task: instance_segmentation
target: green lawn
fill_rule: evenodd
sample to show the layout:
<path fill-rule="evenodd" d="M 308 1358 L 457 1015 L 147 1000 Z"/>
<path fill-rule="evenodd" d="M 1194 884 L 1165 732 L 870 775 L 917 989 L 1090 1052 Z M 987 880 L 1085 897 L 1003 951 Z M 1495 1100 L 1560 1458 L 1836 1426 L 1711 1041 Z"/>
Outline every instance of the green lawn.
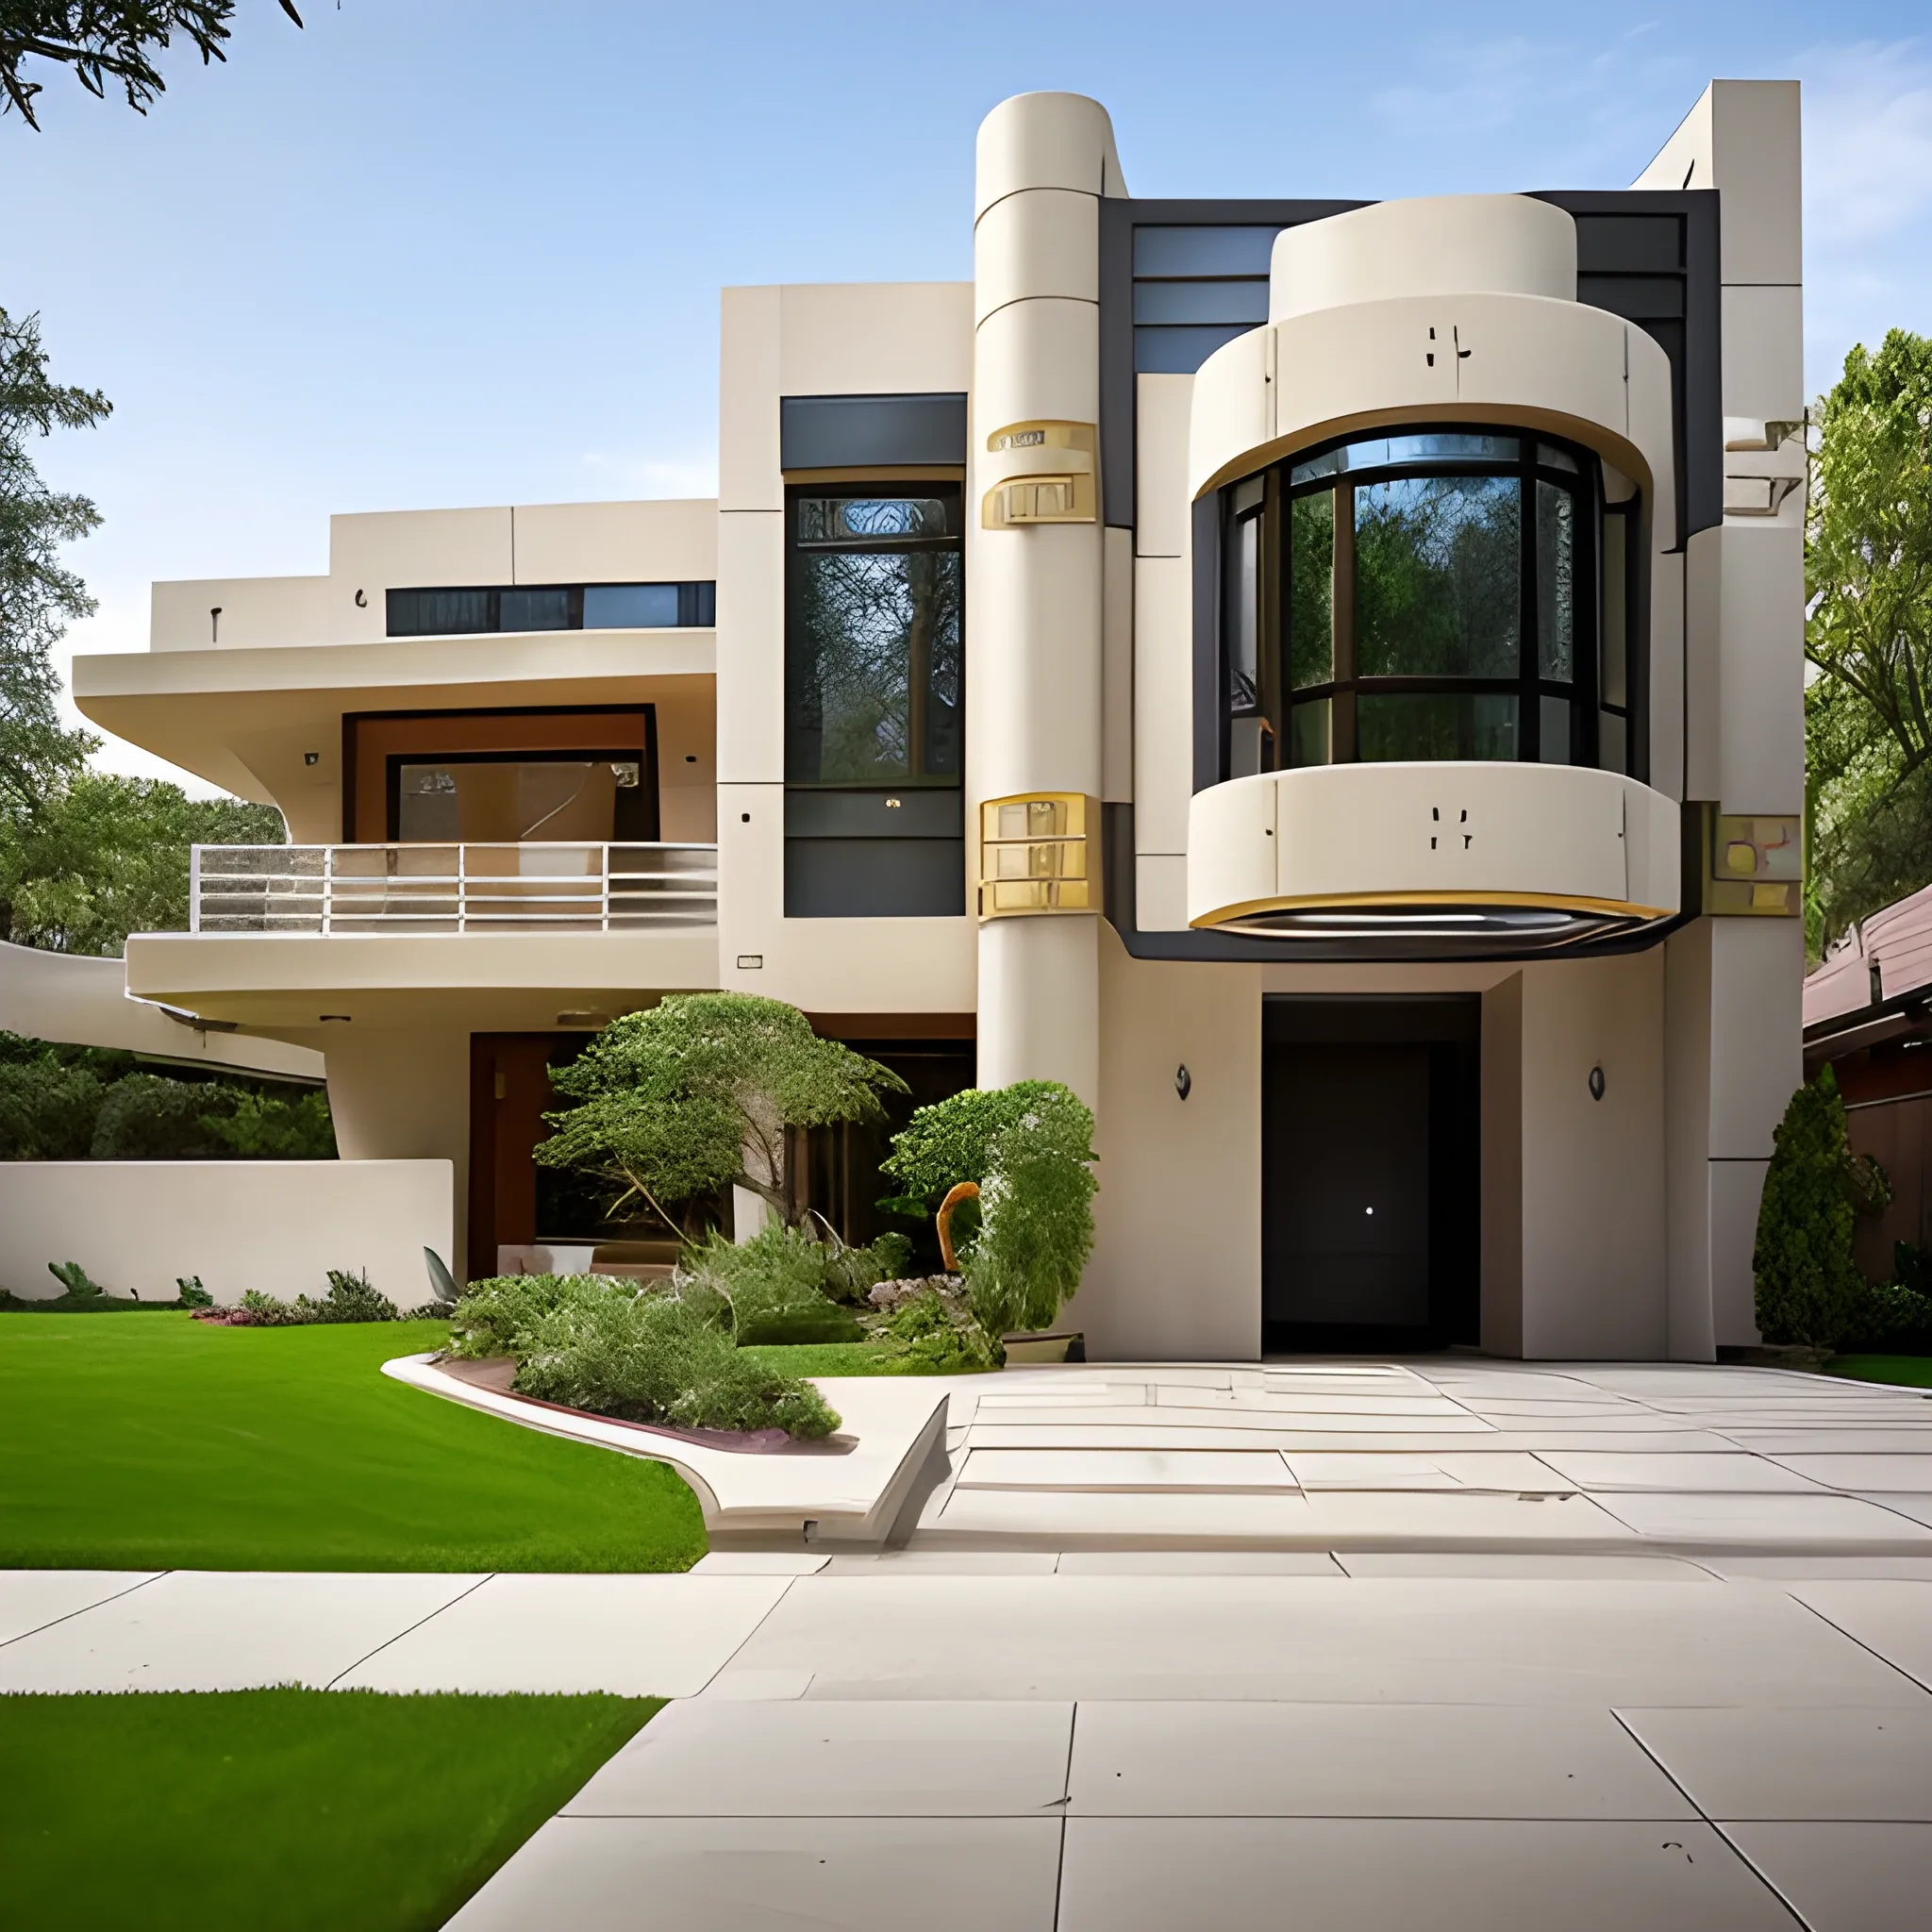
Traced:
<path fill-rule="evenodd" d="M 1932 1357 L 1883 1355 L 1847 1355 L 1833 1357 L 1824 1365 L 1824 1373 L 1851 1379 L 1927 1388 L 1932 1388 Z"/>
<path fill-rule="evenodd" d="M 568 1571 L 683 1570 L 706 1549 L 700 1511 L 689 1489 L 665 1466 L 549 1437 L 408 1388 L 378 1374 L 382 1360 L 440 1346 L 444 1325 L 435 1322 L 267 1328 L 216 1328 L 173 1312 L 132 1321 L 58 1315 L 0 1315 L 0 1567 Z"/>
<path fill-rule="evenodd" d="M 879 1375 L 898 1373 L 892 1358 L 870 1341 L 792 1344 L 744 1344 L 740 1353 L 782 1374 L 801 1377 Z"/>
<path fill-rule="evenodd" d="M 660 1707 L 659 1701 L 600 1696 L 404 1696 L 288 1689 L 222 1693 L 0 1697 L 0 1861 L 7 1924 L 81 1932 L 249 1927 L 251 1932 L 431 1932 Z"/>

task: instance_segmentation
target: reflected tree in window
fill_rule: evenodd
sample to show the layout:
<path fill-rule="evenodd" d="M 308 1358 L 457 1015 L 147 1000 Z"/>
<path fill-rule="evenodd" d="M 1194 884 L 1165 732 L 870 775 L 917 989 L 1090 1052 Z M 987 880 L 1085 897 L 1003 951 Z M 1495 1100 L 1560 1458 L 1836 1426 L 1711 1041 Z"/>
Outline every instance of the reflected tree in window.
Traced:
<path fill-rule="evenodd" d="M 1518 671 L 1521 588 L 1521 484 L 1512 476 L 1422 476 L 1357 486 L 1355 491 L 1357 618 L 1357 675 L 1514 676 Z"/>
<path fill-rule="evenodd" d="M 957 498 L 805 496 L 795 500 L 794 621 L 788 654 L 787 774 L 790 782 L 848 785 L 891 782 L 959 783 L 963 732 L 963 559 L 957 532 Z"/>

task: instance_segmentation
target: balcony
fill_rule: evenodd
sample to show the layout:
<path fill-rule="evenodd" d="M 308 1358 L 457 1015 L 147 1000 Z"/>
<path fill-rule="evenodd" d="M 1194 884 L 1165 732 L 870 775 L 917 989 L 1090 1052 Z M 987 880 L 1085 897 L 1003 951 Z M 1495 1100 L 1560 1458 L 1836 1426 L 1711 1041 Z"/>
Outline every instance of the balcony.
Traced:
<path fill-rule="evenodd" d="M 521 843 L 195 846 L 191 879 L 191 931 L 195 934 L 423 935 L 529 932 L 683 933 L 713 931 L 717 919 L 717 848 L 708 844 L 558 843 Z"/>
<path fill-rule="evenodd" d="M 1241 778 L 1202 791 L 1191 801 L 1188 911 L 1191 924 L 1278 940 L 1286 957 L 1431 958 L 1525 957 L 1622 937 L 1674 918 L 1679 905 L 1680 811 L 1674 803 L 1621 774 L 1586 768 L 1501 761 L 1361 763 L 1306 768 Z"/>

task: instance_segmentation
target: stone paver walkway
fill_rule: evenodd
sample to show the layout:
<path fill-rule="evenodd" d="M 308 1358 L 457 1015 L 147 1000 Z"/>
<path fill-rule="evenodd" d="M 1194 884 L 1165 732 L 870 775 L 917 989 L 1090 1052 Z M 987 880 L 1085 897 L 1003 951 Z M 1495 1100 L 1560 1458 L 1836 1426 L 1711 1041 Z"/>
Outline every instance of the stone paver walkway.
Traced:
<path fill-rule="evenodd" d="M 1890 1932 L 1921 1924 L 1932 1887 L 1932 1403 L 1916 1393 L 1747 1370 L 1528 1367 L 1451 1357 L 1423 1363 L 1035 1372 L 955 1386 L 946 1453 L 896 1548 L 873 1557 L 790 1549 L 717 1551 L 687 1576 L 224 1575 L 18 1573 L 0 1578 L 0 1689 L 208 1688 L 286 1681 L 402 1689 L 607 1689 L 675 1697 L 452 1922 L 465 1932 L 660 1927 L 1174 1928 L 1619 1927 Z"/>

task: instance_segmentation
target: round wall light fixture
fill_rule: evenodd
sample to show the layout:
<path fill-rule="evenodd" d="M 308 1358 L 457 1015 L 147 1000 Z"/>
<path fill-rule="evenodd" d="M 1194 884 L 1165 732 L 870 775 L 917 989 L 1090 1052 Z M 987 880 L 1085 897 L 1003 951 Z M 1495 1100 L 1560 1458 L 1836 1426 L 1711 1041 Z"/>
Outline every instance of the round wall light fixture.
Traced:
<path fill-rule="evenodd" d="M 1606 1077 L 1601 1064 L 1592 1067 L 1588 1077 L 1588 1084 L 1590 1092 L 1593 1101 L 1601 1101 L 1604 1096 L 1606 1089 Z"/>
<path fill-rule="evenodd" d="M 1180 1101 L 1185 1102 L 1191 1093 L 1192 1082 L 1191 1074 L 1184 1062 L 1177 1067 L 1174 1077 L 1174 1087 Z"/>

